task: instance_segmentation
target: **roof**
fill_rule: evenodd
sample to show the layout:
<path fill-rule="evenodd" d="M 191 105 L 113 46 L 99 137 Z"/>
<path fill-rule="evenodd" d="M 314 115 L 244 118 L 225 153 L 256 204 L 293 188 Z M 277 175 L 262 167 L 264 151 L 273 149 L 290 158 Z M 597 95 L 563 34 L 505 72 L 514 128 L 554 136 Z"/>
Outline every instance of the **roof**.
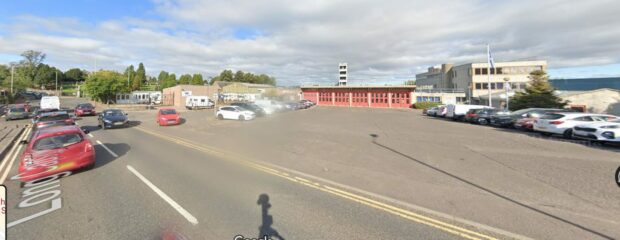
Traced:
<path fill-rule="evenodd" d="M 248 87 L 256 88 L 260 87 L 271 88 L 276 87 L 271 85 L 265 84 L 248 83 L 241 82 L 239 83 Z"/>
<path fill-rule="evenodd" d="M 215 86 L 219 86 L 221 88 L 228 85 L 232 83 L 233 82 L 218 81 L 216 81 L 211 85 Z"/>
<path fill-rule="evenodd" d="M 369 85 L 365 86 L 361 85 L 358 85 L 354 86 L 301 86 L 301 89 L 353 89 L 359 89 L 380 88 L 394 88 L 411 89 L 415 89 L 417 85 L 391 85 L 393 86 L 387 85 Z"/>
<path fill-rule="evenodd" d="M 592 93 L 602 91 L 612 91 L 620 93 L 620 90 L 616 89 L 606 88 L 601 88 L 597 89 L 584 91 L 561 91 L 563 90 L 557 91 L 557 95 L 565 97 L 568 96 L 583 94 Z"/>

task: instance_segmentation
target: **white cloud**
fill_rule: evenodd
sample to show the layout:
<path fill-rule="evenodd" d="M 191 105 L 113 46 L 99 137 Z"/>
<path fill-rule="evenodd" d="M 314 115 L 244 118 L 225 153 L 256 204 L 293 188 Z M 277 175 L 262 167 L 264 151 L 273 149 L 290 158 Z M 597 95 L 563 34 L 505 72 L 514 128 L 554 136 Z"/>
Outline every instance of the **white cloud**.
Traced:
<path fill-rule="evenodd" d="M 620 2 L 612 0 L 573 1 L 563 0 L 484 1 L 480 0 L 450 1 L 446 0 L 402 1 L 341 0 L 301 1 L 268 0 L 264 1 L 156 0 L 156 6 L 162 20 L 144 19 L 134 16 L 89 25 L 70 18 L 43 20 L 34 16 L 21 16 L 19 25 L 0 32 L 0 51 L 16 54 L 31 47 L 48 53 L 51 64 L 67 67 L 78 65 L 91 69 L 96 58 L 100 67 L 120 69 L 130 63 L 144 62 L 149 73 L 155 75 L 160 69 L 178 73 L 199 72 L 214 76 L 225 67 L 275 75 L 283 85 L 313 82 L 335 82 L 338 62 L 349 62 L 351 79 L 367 82 L 399 81 L 410 78 L 427 67 L 445 62 L 458 63 L 483 60 L 485 56 L 485 43 L 491 43 L 497 60 L 511 60 L 525 58 L 549 59 L 550 68 L 620 63 L 620 30 L 617 26 L 620 22 Z M 234 38 L 234 31 L 241 28 L 255 30 L 262 33 L 254 38 L 242 40 Z"/>

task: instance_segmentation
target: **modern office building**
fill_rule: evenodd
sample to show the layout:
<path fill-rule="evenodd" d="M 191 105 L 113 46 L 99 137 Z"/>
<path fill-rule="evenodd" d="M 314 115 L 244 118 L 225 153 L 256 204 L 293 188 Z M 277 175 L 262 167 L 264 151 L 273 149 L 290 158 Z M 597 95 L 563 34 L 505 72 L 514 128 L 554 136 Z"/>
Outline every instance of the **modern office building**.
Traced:
<path fill-rule="evenodd" d="M 347 85 L 348 75 L 348 67 L 347 63 L 339 63 L 339 77 L 338 86 L 345 86 Z"/>
<path fill-rule="evenodd" d="M 562 79 L 550 79 L 549 81 L 553 87 L 557 90 L 562 91 L 586 91 L 599 89 L 606 88 L 620 90 L 620 77 L 608 77 L 606 78 L 584 78 Z"/>
<path fill-rule="evenodd" d="M 442 64 L 440 68 L 433 67 L 429 68 L 427 72 L 416 74 L 416 84 L 419 89 L 441 89 L 460 90 L 465 92 L 469 102 L 473 104 L 488 104 L 488 94 L 490 89 L 492 94 L 496 95 L 505 91 L 505 84 L 510 84 L 511 89 L 517 91 L 524 89 L 529 81 L 528 75 L 535 70 L 547 70 L 547 61 L 510 61 L 508 62 L 495 62 L 495 68 L 489 69 L 488 63 L 470 63 L 458 65 L 446 64 Z"/>

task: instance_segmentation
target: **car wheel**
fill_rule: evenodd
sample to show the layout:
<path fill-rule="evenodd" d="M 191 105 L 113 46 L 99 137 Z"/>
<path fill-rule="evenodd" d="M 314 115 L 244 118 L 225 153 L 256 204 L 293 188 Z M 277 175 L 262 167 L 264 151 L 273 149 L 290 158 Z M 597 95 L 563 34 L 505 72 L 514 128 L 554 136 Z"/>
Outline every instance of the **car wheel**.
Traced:
<path fill-rule="evenodd" d="M 224 119 L 222 114 L 219 114 L 217 118 L 220 120 L 223 120 Z"/>
<path fill-rule="evenodd" d="M 245 120 L 245 118 L 242 114 L 241 116 L 240 114 L 239 119 L 241 121 Z"/>
<path fill-rule="evenodd" d="M 480 118 L 476 121 L 481 125 L 486 125 L 488 124 L 488 120 L 484 118 Z"/>
<path fill-rule="evenodd" d="M 91 170 L 95 167 L 95 163 L 93 162 L 92 164 L 88 165 L 85 167 L 84 166 L 84 170 Z"/>
<path fill-rule="evenodd" d="M 572 129 L 568 129 L 564 131 L 563 136 L 566 139 L 572 139 Z"/>

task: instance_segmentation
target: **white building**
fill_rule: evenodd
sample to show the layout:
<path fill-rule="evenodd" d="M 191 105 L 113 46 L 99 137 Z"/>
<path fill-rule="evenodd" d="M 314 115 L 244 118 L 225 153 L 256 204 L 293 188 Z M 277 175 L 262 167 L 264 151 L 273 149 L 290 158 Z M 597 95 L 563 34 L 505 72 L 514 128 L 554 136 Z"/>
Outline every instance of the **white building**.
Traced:
<path fill-rule="evenodd" d="M 348 73 L 348 68 L 347 63 L 339 63 L 339 78 L 338 85 L 341 86 L 345 86 L 347 85 Z"/>

